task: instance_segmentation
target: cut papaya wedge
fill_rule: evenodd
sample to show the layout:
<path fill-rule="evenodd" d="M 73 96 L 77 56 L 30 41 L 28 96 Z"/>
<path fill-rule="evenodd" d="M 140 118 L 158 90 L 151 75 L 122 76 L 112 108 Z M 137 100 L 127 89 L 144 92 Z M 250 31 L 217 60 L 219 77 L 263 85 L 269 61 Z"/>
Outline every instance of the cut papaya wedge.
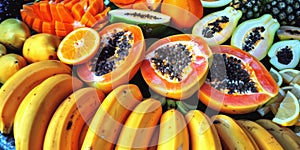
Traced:
<path fill-rule="evenodd" d="M 36 17 L 34 13 L 32 11 L 28 10 L 21 10 L 20 12 L 22 19 L 28 26 L 32 26 L 33 22 Z"/>
<path fill-rule="evenodd" d="M 55 34 L 55 26 L 54 22 L 43 22 L 42 25 L 42 32 L 44 33 Z"/>
<path fill-rule="evenodd" d="M 82 17 L 80 21 L 81 24 L 84 25 L 89 26 L 87 25 L 89 21 L 96 23 L 95 22 L 97 21 L 94 16 L 90 13 L 89 12 L 85 12 L 85 13 Z"/>
<path fill-rule="evenodd" d="M 32 29 L 36 31 L 37 32 L 42 32 L 42 25 L 43 21 L 42 20 L 38 18 L 34 18 L 32 25 Z"/>
<path fill-rule="evenodd" d="M 55 29 L 58 30 L 63 30 L 68 31 L 68 32 L 73 30 L 73 24 L 69 23 L 59 22 L 60 21 L 55 21 Z"/>
<path fill-rule="evenodd" d="M 112 9 L 109 7 L 108 7 L 100 13 L 95 16 L 95 18 L 97 21 L 98 22 L 103 22 L 108 20 L 107 16 L 109 11 Z"/>
<path fill-rule="evenodd" d="M 51 15 L 53 20 L 58 21 L 62 21 L 58 13 L 58 10 L 56 9 L 56 5 L 52 4 L 54 5 L 49 5 L 50 7 Z"/>
<path fill-rule="evenodd" d="M 71 13 L 63 4 L 59 3 L 55 5 L 57 6 L 56 7 L 58 15 L 59 16 L 61 21 L 64 22 L 69 23 L 73 23 L 74 21 L 74 19 Z"/>
<path fill-rule="evenodd" d="M 52 21 L 52 18 L 49 4 L 50 3 L 46 2 L 42 1 L 44 2 L 40 2 L 40 6 L 39 10 L 40 8 L 40 13 L 42 13 L 42 20 L 44 21 L 48 21 L 46 22 Z"/>
<path fill-rule="evenodd" d="M 70 0 L 66 1 L 66 0 L 64 2 L 64 6 L 69 10 L 71 10 L 74 5 L 80 1 L 78 0 Z"/>
<path fill-rule="evenodd" d="M 75 3 L 71 9 L 71 14 L 73 15 L 74 19 L 79 21 L 82 17 L 84 13 L 84 9 L 82 5 L 80 3 L 76 3 L 76 5 Z"/>

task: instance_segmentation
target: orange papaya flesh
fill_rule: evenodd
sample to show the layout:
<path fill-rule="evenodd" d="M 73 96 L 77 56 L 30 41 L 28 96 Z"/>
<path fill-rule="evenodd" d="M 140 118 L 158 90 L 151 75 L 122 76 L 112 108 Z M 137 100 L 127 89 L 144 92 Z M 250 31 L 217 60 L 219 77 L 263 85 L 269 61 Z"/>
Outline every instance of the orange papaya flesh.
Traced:
<path fill-rule="evenodd" d="M 59 16 L 61 21 L 64 22 L 69 23 L 73 23 L 74 21 L 74 19 L 70 11 L 62 4 L 59 3 L 57 4 L 56 5 L 57 12 Z"/>
<path fill-rule="evenodd" d="M 42 32 L 42 27 L 43 21 L 39 18 L 35 18 L 33 21 L 32 25 L 32 29 L 36 31 L 37 32 Z"/>
<path fill-rule="evenodd" d="M 82 17 L 84 13 L 84 9 L 80 3 L 76 3 L 76 5 L 75 3 L 71 9 L 71 13 L 73 16 L 75 20 L 80 20 Z"/>
<path fill-rule="evenodd" d="M 279 88 L 276 82 L 272 77 L 268 71 L 261 62 L 252 56 L 248 53 L 238 48 L 230 46 L 220 45 L 218 46 L 212 46 L 211 49 L 214 54 L 224 54 L 232 57 L 237 59 L 242 64 L 242 68 L 248 72 L 249 76 L 249 82 L 253 82 L 251 88 L 255 88 L 255 90 L 245 89 L 241 92 L 237 91 L 229 92 L 228 87 L 224 89 L 219 89 L 214 86 L 214 82 L 207 80 L 200 89 L 198 93 L 198 97 L 201 102 L 210 107 L 218 111 L 230 114 L 242 114 L 249 113 L 253 112 L 265 104 L 278 94 Z M 240 85 L 241 81 L 233 82 L 228 84 Z M 248 82 L 243 82 L 244 86 Z M 223 67 L 219 69 L 224 69 L 224 62 Z M 227 73 L 226 70 L 223 71 Z"/>
<path fill-rule="evenodd" d="M 52 19 L 49 3 L 47 2 L 41 1 L 43 2 L 40 2 L 40 13 L 42 14 L 41 17 L 42 15 L 42 20 L 48 22 L 52 21 Z"/>
<path fill-rule="evenodd" d="M 123 37 L 130 46 L 124 48 L 128 53 L 121 54 L 116 56 L 118 48 L 116 47 L 112 48 L 108 48 L 108 44 L 106 40 L 102 41 L 103 43 L 101 47 L 102 51 L 95 55 L 96 56 L 87 62 L 87 63 L 76 66 L 76 71 L 79 77 L 89 85 L 95 87 L 99 89 L 105 93 L 108 93 L 121 84 L 128 83 L 138 71 L 145 52 L 145 47 L 144 37 L 142 31 L 138 26 L 124 23 L 115 23 L 104 27 L 100 31 L 101 39 L 107 39 L 116 40 L 118 36 L 117 33 L 126 33 Z M 113 65 L 115 67 L 108 69 L 104 68 L 98 65 L 102 60 Z M 109 51 L 114 54 L 110 58 L 104 56 L 105 51 Z M 118 58 L 123 59 L 120 62 Z M 116 61 L 120 63 L 112 63 Z"/>
<path fill-rule="evenodd" d="M 187 34 L 178 34 L 161 39 L 152 44 L 148 49 L 144 60 L 140 69 L 143 77 L 145 81 L 152 90 L 160 94 L 160 95 L 178 100 L 183 100 L 188 98 L 198 91 L 200 87 L 204 82 L 211 62 L 212 54 L 211 50 L 207 44 L 204 39 L 198 36 Z M 175 52 L 165 53 L 166 48 Z M 185 52 L 178 52 L 182 49 L 177 48 L 179 47 L 184 48 Z M 166 56 L 164 57 L 157 57 L 159 56 Z M 176 69 L 169 69 L 171 68 L 178 68 Z M 176 57 L 181 59 L 176 59 Z"/>

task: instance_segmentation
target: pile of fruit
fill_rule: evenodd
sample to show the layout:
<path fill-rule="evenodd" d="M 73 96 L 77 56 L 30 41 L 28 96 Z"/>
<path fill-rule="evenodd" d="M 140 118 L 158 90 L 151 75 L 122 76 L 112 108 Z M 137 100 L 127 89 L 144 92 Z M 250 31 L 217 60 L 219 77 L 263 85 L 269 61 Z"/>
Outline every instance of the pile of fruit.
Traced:
<path fill-rule="evenodd" d="M 37 150 L 60 149 L 101 149 L 105 150 L 118 149 L 182 149 L 186 150 L 211 149 L 300 149 L 300 0 L 188 0 L 184 1 L 164 0 L 69 0 L 9 1 L 5 0 L 0 2 L 0 126 L 0 149 Z"/>

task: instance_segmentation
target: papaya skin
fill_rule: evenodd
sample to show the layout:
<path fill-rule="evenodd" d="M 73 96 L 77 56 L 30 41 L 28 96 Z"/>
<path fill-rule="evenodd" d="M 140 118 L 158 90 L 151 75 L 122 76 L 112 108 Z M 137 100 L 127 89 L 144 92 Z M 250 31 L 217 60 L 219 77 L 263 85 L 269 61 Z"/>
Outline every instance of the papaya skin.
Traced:
<path fill-rule="evenodd" d="M 257 87 L 258 91 L 257 93 L 241 94 L 229 94 L 221 92 L 213 87 L 207 82 L 205 82 L 198 92 L 198 97 L 201 102 L 217 111 L 219 111 L 230 114 L 241 114 L 250 113 L 255 111 L 259 108 L 264 105 L 279 93 L 279 88 L 276 82 L 268 71 L 261 62 L 250 54 L 238 48 L 232 46 L 224 45 L 220 45 L 218 46 L 212 46 L 211 49 L 214 54 L 219 53 L 225 53 L 230 54 L 239 58 L 252 68 L 251 70 L 249 69 L 248 71 L 253 71 L 255 75 L 257 82 Z"/>
<path fill-rule="evenodd" d="M 182 1 L 176 0 L 163 0 L 162 4 L 161 5 L 161 12 L 168 15 L 172 17 L 172 20 L 173 24 L 176 28 L 183 29 L 187 29 L 193 27 L 193 26 L 197 21 L 203 17 L 203 8 L 202 4 L 200 0 L 184 0 L 186 1 L 180 0 Z"/>

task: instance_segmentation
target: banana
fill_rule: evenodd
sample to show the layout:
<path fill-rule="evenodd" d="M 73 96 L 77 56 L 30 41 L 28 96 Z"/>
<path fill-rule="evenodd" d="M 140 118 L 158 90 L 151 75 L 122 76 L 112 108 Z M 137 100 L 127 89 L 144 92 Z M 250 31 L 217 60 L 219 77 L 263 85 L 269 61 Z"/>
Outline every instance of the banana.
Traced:
<path fill-rule="evenodd" d="M 60 103 L 74 91 L 82 87 L 83 83 L 79 79 L 68 74 L 59 74 L 48 78 L 41 83 L 29 92 L 24 99 L 17 110 L 14 122 L 13 130 L 15 141 L 16 150 L 39 150 L 43 149 L 43 144 L 44 138 L 48 125 L 53 114 Z"/>
<path fill-rule="evenodd" d="M 82 128 L 78 141 L 78 148 L 79 150 L 82 146 L 84 140 L 87 132 L 89 128 L 90 120 L 92 119 L 89 119 L 89 121 L 85 123 L 83 127 Z"/>
<path fill-rule="evenodd" d="M 175 109 L 170 109 L 168 110 L 162 114 L 160 121 L 160 127 L 158 143 L 157 150 L 168 150 L 166 149 L 176 150 L 180 149 L 181 150 L 189 150 L 189 135 L 186 121 L 182 113 Z"/>
<path fill-rule="evenodd" d="M 264 128 L 262 126 L 255 122 L 250 120 L 236 120 L 236 121 L 239 125 L 244 127 L 251 135 L 253 137 L 259 148 L 259 149 L 264 150 L 272 150 L 270 149 L 279 150 L 283 150 L 283 148 L 279 142 L 275 139 L 275 137 Z"/>
<path fill-rule="evenodd" d="M 222 149 L 222 146 L 217 132 L 215 127 L 212 123 L 210 119 L 202 112 L 199 110 L 190 110 L 185 116 L 190 136 L 191 146 L 191 150 L 200 150 L 198 149 L 207 150 L 218 150 Z"/>
<path fill-rule="evenodd" d="M 224 149 L 233 150 L 237 150 L 235 149 L 242 150 L 254 150 L 256 149 L 255 145 L 251 142 L 251 140 L 244 131 L 236 122 L 234 119 L 226 115 L 219 114 L 211 117 L 211 119 L 214 125 L 217 130 L 221 143 Z"/>
<path fill-rule="evenodd" d="M 94 150 L 98 149 L 105 150 L 112 150 L 117 142 L 118 136 L 120 132 L 123 125 L 133 109 L 140 103 L 143 97 L 141 92 L 137 86 L 133 84 L 125 84 L 119 86 L 109 93 L 104 100 L 100 106 L 97 110 L 94 116 L 91 121 L 90 126 L 87 132 L 81 148 L 83 150 Z"/>
<path fill-rule="evenodd" d="M 104 93 L 91 87 L 85 87 L 87 88 L 82 88 L 76 91 L 63 101 L 56 110 L 52 117 L 46 132 L 43 148 L 46 150 L 77 150 L 79 145 L 79 138 L 83 127 L 90 117 L 95 113 L 101 102 L 105 97 Z"/>
<path fill-rule="evenodd" d="M 293 150 L 300 149 L 300 137 L 298 137 L 295 133 L 287 131 L 289 130 L 289 128 L 280 126 L 275 123 L 272 121 L 268 119 L 259 119 L 254 122 L 258 123 L 260 125 L 273 135 L 276 139 L 282 146 L 285 149 L 289 150 Z"/>
<path fill-rule="evenodd" d="M 155 130 L 152 136 L 151 140 L 147 149 L 148 150 L 157 150 L 158 141 L 159 133 L 159 126 L 157 126 L 156 125 Z"/>
<path fill-rule="evenodd" d="M 148 147 L 156 127 L 160 119 L 162 113 L 162 109 L 160 101 L 153 99 L 150 98 L 143 101 L 134 108 L 134 109 L 127 119 L 120 133 L 115 150 L 147 150 Z"/>
<path fill-rule="evenodd" d="M 64 74 L 62 73 L 71 74 L 71 68 L 57 60 L 47 60 L 44 61 L 33 63 L 26 66 L 17 72 L 8 79 L 3 85 L 0 90 L 0 132 L 7 134 L 11 132 L 15 115 L 18 108 L 20 104 L 24 98 L 29 92 L 31 90 L 36 86 L 47 78 L 56 74 Z"/>

